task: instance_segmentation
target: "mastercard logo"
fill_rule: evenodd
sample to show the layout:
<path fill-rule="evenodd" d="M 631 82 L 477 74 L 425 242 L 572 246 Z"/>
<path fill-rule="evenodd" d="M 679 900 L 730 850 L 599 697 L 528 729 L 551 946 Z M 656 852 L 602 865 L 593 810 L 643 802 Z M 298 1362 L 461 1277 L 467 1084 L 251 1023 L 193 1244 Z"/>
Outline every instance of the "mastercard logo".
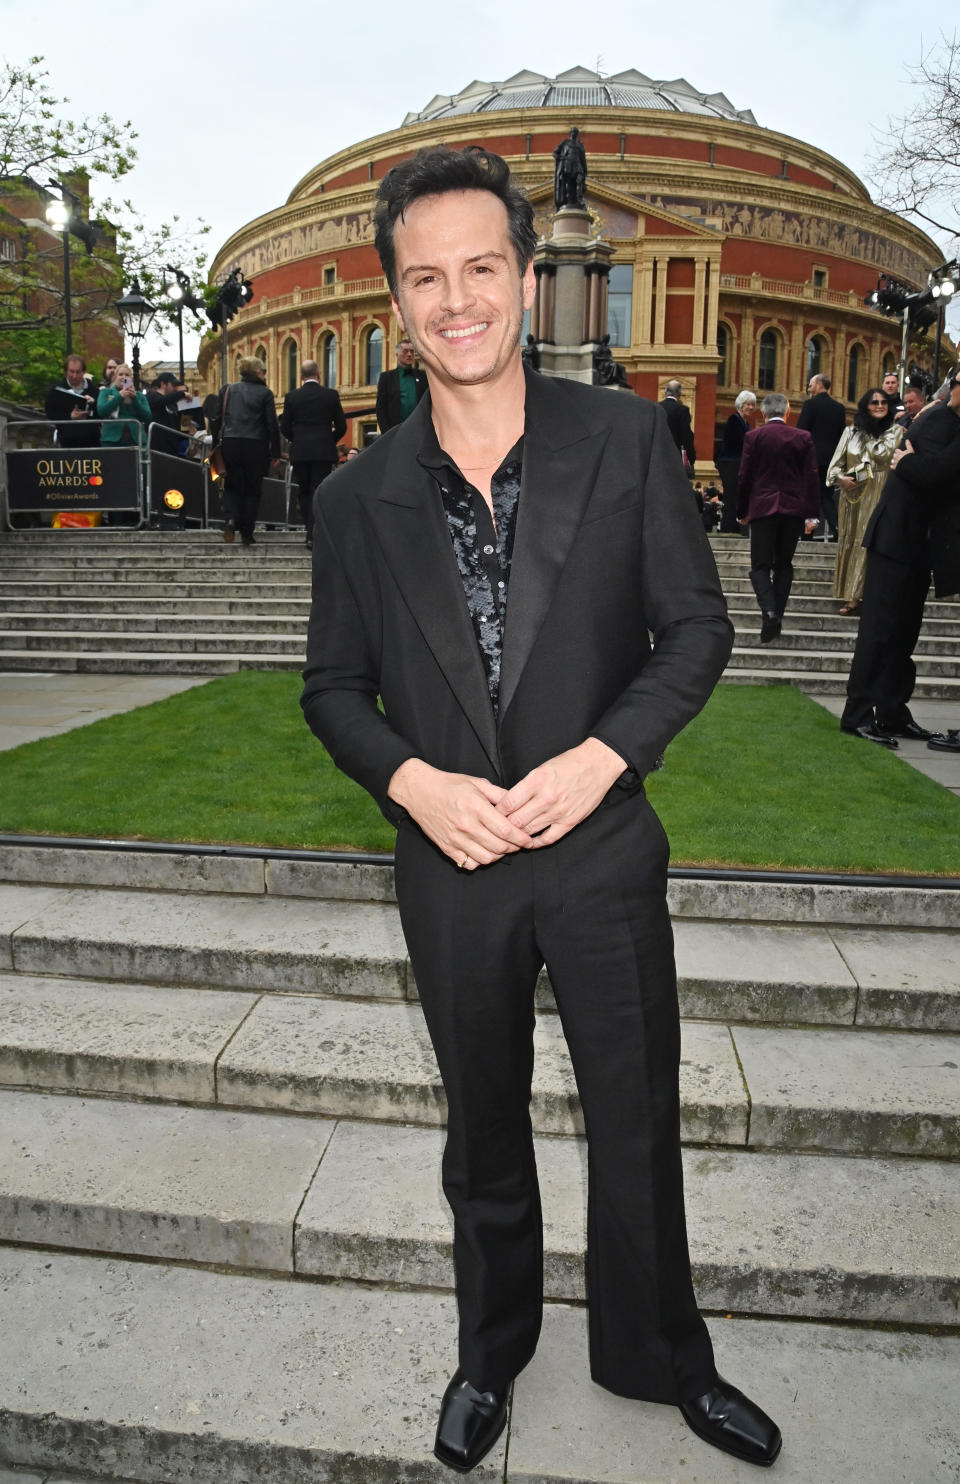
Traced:
<path fill-rule="evenodd" d="M 88 482 L 89 486 L 101 486 L 103 483 L 103 476 L 94 475 L 89 477 Z"/>

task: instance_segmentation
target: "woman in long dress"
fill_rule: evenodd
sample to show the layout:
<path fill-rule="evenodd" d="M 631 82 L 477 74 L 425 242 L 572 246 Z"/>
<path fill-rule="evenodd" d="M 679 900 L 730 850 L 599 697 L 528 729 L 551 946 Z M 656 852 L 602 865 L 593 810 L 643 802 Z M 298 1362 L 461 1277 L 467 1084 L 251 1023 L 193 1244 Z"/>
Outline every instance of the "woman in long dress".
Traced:
<path fill-rule="evenodd" d="M 839 486 L 837 553 L 832 596 L 844 601 L 839 613 L 852 616 L 859 611 L 865 579 L 866 555 L 862 542 L 868 523 L 881 495 L 893 454 L 903 439 L 903 430 L 894 420 L 895 411 L 881 388 L 872 388 L 860 400 L 852 424 L 842 435 L 828 469 L 826 484 Z"/>

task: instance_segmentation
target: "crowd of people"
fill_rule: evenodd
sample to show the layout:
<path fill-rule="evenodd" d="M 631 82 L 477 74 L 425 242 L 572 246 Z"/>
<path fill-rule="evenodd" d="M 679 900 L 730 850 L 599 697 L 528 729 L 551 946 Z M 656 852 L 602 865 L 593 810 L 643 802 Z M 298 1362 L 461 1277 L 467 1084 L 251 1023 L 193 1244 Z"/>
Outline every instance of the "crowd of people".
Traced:
<path fill-rule="evenodd" d="M 760 644 L 773 643 L 780 634 L 794 576 L 793 559 L 800 540 L 817 538 L 836 545 L 832 593 L 843 617 L 860 617 L 841 725 L 843 731 L 887 748 L 897 748 L 899 738 L 925 740 L 933 750 L 960 751 L 959 732 L 935 733 L 917 723 L 909 708 L 917 674 L 913 658 L 932 577 L 937 598 L 960 594 L 960 506 L 956 498 L 960 469 L 960 377 L 953 372 L 930 400 L 919 377 L 906 383 L 901 401 L 898 374 L 891 372 L 861 397 L 849 427 L 843 404 L 831 396 L 829 376 L 813 375 L 795 427 L 790 424 L 790 403 L 781 393 L 767 393 L 760 405 L 762 424 L 753 426 L 758 401 L 752 390 L 741 391 L 725 427 L 717 463 L 723 487 L 720 529 L 750 536 L 750 578 L 761 612 Z M 678 413 L 667 405 L 668 422 L 685 466 L 689 468 L 689 412 L 683 427 Z M 717 519 L 716 487 L 693 487 L 707 529 Z M 666 399 L 679 404 L 679 383 L 669 383 Z"/>

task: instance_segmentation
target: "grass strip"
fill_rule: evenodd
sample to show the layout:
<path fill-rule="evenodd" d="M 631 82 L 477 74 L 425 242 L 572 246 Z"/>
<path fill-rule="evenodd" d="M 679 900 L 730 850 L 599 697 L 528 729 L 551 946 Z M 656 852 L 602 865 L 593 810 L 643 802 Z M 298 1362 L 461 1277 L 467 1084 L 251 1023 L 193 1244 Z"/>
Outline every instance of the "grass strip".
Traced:
<path fill-rule="evenodd" d="M 365 793 L 339 773 L 307 729 L 298 706 L 300 678 L 288 673 L 247 671 L 223 677 L 154 704 L 0 754 L 0 831 L 321 849 L 392 850 L 394 832 Z M 704 711 L 669 748 L 666 767 L 648 780 L 648 792 L 671 838 L 673 863 L 914 874 L 960 875 L 960 799 L 883 750 L 842 735 L 832 715 L 792 687 L 719 687 Z"/>

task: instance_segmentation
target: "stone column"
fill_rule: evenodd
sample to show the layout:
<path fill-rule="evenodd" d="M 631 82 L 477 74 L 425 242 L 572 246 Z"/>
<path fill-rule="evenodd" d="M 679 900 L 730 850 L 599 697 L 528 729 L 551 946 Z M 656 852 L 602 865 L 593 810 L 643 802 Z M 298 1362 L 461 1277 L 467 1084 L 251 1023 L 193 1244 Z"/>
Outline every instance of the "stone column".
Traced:
<path fill-rule="evenodd" d="M 535 337 L 540 350 L 542 371 L 589 383 L 593 377 L 593 353 L 595 341 L 605 328 L 606 300 L 604 282 L 612 251 L 610 245 L 590 236 L 590 219 L 586 210 L 579 207 L 563 207 L 556 213 L 550 238 L 539 242 L 535 255 L 535 269 L 539 282 Z"/>
<path fill-rule="evenodd" d="M 667 302 L 668 257 L 657 255 L 656 260 L 656 283 L 654 345 L 661 345 L 665 344 L 665 322 Z"/>
<path fill-rule="evenodd" d="M 695 275 L 692 344 L 699 347 L 705 345 L 705 329 L 704 316 L 706 293 L 706 275 L 707 263 L 705 258 L 698 256 L 695 260 Z"/>

